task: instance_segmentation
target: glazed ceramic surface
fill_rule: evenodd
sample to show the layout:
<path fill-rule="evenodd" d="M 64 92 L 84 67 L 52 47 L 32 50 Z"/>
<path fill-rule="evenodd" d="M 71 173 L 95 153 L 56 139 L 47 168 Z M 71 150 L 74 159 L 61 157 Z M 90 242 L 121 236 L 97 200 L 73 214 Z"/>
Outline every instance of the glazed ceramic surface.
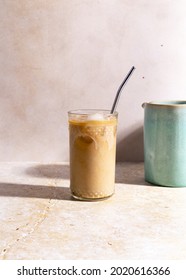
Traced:
<path fill-rule="evenodd" d="M 156 102 L 144 103 L 143 106 L 145 110 L 144 125 L 144 146 L 145 168 L 145 177 L 146 181 L 164 186 L 170 186 L 179 187 L 186 186 L 186 101 L 166 101 L 164 102 Z"/>

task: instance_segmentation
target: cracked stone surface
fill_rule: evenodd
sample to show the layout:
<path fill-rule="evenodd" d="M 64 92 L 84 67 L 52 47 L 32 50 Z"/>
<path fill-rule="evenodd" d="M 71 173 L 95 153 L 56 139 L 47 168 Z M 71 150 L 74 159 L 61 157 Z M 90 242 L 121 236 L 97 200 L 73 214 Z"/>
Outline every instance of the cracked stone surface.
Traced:
<path fill-rule="evenodd" d="M 76 201 L 71 198 L 69 187 L 69 165 L 64 163 L 50 163 L 46 164 L 38 163 L 0 163 L 0 260 L 39 259 L 139 259 L 186 259 L 186 188 L 169 188 L 150 185 L 144 181 L 143 172 L 143 163 L 123 163 L 117 164 L 116 173 L 116 182 L 115 195 L 107 200 L 92 202 L 86 202 Z"/>

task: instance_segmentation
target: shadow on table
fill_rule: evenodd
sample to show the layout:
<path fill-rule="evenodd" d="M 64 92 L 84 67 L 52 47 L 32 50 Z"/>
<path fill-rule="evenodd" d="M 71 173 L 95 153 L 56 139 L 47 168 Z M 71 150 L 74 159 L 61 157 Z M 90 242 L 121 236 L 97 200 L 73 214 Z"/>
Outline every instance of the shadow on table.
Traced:
<path fill-rule="evenodd" d="M 70 190 L 68 187 L 60 186 L 54 186 L 50 185 L 50 179 L 47 183 L 46 179 L 46 185 L 39 185 L 23 183 L 14 183 L 0 182 L 0 196 L 13 197 L 22 197 L 47 199 L 68 200 L 74 200 L 71 196 Z M 24 182 L 28 177 L 62 180 L 69 180 L 69 165 L 59 164 L 39 164 L 28 168 L 24 171 L 27 176 L 23 176 Z M 128 184 L 141 185 L 151 185 L 144 181 L 143 163 L 125 163 L 118 163 L 116 167 L 116 183 Z M 60 184 L 60 181 L 57 183 Z"/>
<path fill-rule="evenodd" d="M 116 168 L 116 183 L 130 184 L 141 185 L 151 185 L 145 181 L 144 178 L 144 167 L 143 162 L 123 162 L 121 163 L 117 163 Z M 55 164 L 40 164 L 27 168 L 26 173 L 28 175 L 32 177 L 41 178 L 61 179 L 65 179 L 69 180 L 70 178 L 69 177 L 70 169 L 69 165 L 59 164 L 61 163 L 57 164 L 53 163 Z"/>
<path fill-rule="evenodd" d="M 42 185 L 22 183 L 14 183 L 0 182 L 0 196 L 21 197 L 39 198 L 48 199 L 71 200 L 72 199 L 69 187 L 60 186 L 60 181 L 58 183 L 59 186 L 55 186 L 55 180 L 51 181 L 46 179 L 46 184 L 45 186 L 42 181 Z M 69 179 L 69 166 L 62 164 L 39 164 L 28 168 L 23 172 L 27 175 L 23 174 L 23 180 L 24 182 L 29 179 L 29 177 L 39 178 L 54 179 L 58 179 L 65 180 Z M 61 184 L 63 184 L 62 180 Z"/>
<path fill-rule="evenodd" d="M 19 197 L 38 198 L 49 199 L 68 200 L 72 200 L 69 188 L 65 187 L 58 187 L 38 185 L 17 184 L 13 183 L 0 183 L 0 196 L 13 197 Z"/>
<path fill-rule="evenodd" d="M 126 184 L 139 185 L 152 185 L 144 180 L 144 166 L 143 162 L 134 163 L 134 162 L 125 162 L 121 163 L 118 163 L 116 166 L 116 183 Z"/>
<path fill-rule="evenodd" d="M 116 183 L 130 184 L 143 185 L 148 185 L 148 184 L 144 179 L 144 170 L 143 163 L 141 162 L 135 163 L 137 162 L 125 162 L 121 163 L 116 164 Z M 70 170 L 69 165 L 59 164 L 54 164 L 39 164 L 32 167 L 27 168 L 26 173 L 28 175 L 34 177 L 40 178 L 63 179 L 68 179 L 69 181 L 69 174 Z"/>
<path fill-rule="evenodd" d="M 26 174 L 32 177 L 40 178 L 44 178 L 61 179 L 67 179 L 69 180 L 70 178 L 69 173 L 70 175 L 70 170 L 69 165 L 63 164 L 57 163 L 59 164 L 54 163 L 52 164 L 38 164 L 28 168 L 27 167 Z"/>

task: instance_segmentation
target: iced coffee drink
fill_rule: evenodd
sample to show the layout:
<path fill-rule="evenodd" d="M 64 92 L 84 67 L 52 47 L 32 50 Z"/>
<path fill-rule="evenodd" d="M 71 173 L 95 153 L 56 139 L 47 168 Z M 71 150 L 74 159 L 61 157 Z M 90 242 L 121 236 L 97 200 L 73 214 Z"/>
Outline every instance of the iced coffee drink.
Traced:
<path fill-rule="evenodd" d="M 111 114 L 107 111 L 99 110 L 76 110 L 68 113 L 69 115 L 70 150 L 70 185 L 72 196 L 75 198 L 85 200 L 93 200 L 105 198 L 110 196 L 114 193 L 115 175 L 115 166 L 116 144 L 117 114 L 118 113 Z"/>

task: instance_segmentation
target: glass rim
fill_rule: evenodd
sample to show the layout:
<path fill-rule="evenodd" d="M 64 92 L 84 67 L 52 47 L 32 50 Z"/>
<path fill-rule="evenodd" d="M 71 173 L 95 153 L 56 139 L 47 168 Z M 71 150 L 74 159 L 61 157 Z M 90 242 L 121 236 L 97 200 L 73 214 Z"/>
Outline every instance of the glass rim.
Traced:
<path fill-rule="evenodd" d="M 74 109 L 76 110 L 72 110 L 68 111 L 68 115 L 72 115 L 87 116 L 93 114 L 99 113 L 103 113 L 106 116 L 116 116 L 116 117 L 118 116 L 118 112 L 116 111 L 115 110 L 112 114 L 110 111 L 111 110 L 101 109 Z"/>

